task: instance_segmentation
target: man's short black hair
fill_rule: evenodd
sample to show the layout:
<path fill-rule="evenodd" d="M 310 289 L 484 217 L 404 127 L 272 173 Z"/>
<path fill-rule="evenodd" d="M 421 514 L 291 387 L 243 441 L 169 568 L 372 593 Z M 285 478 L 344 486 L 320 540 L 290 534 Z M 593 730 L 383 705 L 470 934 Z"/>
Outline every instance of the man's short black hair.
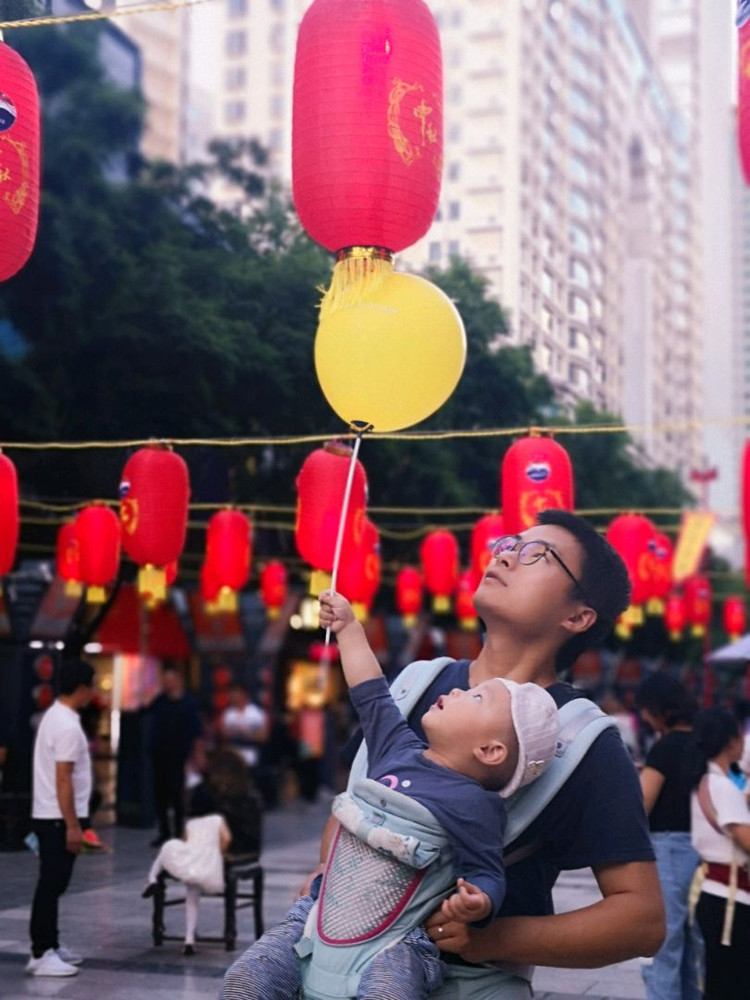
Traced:
<path fill-rule="evenodd" d="M 583 555 L 579 579 L 580 589 L 588 605 L 597 612 L 597 620 L 587 632 L 573 637 L 563 646 L 558 655 L 558 669 L 565 669 L 571 665 L 583 649 L 597 644 L 609 634 L 620 616 L 630 604 L 631 586 L 627 570 L 621 557 L 606 539 L 594 527 L 591 523 L 570 511 L 551 509 L 538 513 L 537 524 L 559 526 L 573 535 L 580 545 Z"/>
<path fill-rule="evenodd" d="M 80 685 L 92 688 L 95 674 L 94 668 L 87 661 L 73 659 L 63 661 L 60 668 L 58 686 L 60 695 L 72 695 Z"/>

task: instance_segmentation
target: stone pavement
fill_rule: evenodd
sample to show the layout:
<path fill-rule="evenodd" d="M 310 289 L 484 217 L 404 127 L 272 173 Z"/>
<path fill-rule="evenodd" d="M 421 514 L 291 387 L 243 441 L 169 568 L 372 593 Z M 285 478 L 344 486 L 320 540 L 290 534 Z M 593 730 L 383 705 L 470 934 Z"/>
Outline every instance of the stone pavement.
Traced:
<path fill-rule="evenodd" d="M 215 1000 L 222 974 L 232 958 L 220 944 L 198 943 L 198 954 L 191 958 L 182 957 L 179 942 L 166 942 L 160 948 L 153 947 L 150 932 L 151 903 L 139 897 L 154 851 L 148 846 L 154 832 L 105 826 L 98 833 L 113 849 L 109 855 L 83 855 L 77 861 L 72 883 L 61 904 L 61 928 L 64 942 L 87 956 L 78 976 L 60 980 L 26 977 L 23 971 L 28 955 L 28 916 L 36 875 L 36 858 L 29 852 L 0 853 L 0 997 L 10 1000 L 44 997 L 77 1000 Z M 266 875 L 264 915 L 267 927 L 280 920 L 316 856 L 319 837 L 328 814 L 328 802 L 312 806 L 291 802 L 266 816 L 263 863 Z M 640 975 L 640 963 L 636 960 L 597 970 L 538 969 L 534 981 L 537 1000 L 572 1000 L 575 996 L 594 1000 L 634 1000 L 645 996 Z M 599 894 L 590 872 L 565 873 L 554 893 L 557 910 L 574 909 L 594 901 Z M 222 933 L 221 900 L 205 899 L 201 903 L 199 929 L 210 935 Z M 238 912 L 239 949 L 252 941 L 251 909 Z M 167 910 L 167 932 L 182 932 L 183 909 Z"/>

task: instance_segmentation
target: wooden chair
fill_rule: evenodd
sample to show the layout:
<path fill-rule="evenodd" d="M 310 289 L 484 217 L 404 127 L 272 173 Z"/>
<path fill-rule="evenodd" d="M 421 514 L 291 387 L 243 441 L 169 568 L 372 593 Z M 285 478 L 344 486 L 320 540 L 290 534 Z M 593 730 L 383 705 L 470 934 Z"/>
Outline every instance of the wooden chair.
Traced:
<path fill-rule="evenodd" d="M 227 951 L 235 949 L 237 934 L 237 911 L 252 906 L 254 915 L 254 926 L 256 939 L 262 935 L 264 930 L 262 910 L 263 904 L 264 873 L 258 855 L 227 855 L 224 860 L 224 891 L 217 893 L 202 893 L 206 897 L 224 898 L 224 936 L 198 936 L 197 941 L 223 942 Z M 176 881 L 163 870 L 158 878 L 153 896 L 152 933 L 154 946 L 160 946 L 166 940 L 183 940 L 184 935 L 167 934 L 165 930 L 165 908 L 185 904 L 185 896 L 167 899 L 167 881 Z"/>

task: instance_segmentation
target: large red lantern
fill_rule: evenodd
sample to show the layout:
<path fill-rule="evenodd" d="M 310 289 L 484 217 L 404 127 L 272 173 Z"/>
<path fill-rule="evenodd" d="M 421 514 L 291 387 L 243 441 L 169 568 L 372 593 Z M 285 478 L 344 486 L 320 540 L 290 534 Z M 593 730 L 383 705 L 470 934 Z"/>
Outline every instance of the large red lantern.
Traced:
<path fill-rule="evenodd" d="M 287 598 L 288 578 L 286 567 L 280 561 L 271 561 L 264 566 L 260 574 L 260 588 L 262 600 L 267 612 L 268 618 L 274 620 L 280 617 L 281 610 Z"/>
<path fill-rule="evenodd" d="M 142 594 L 149 594 L 153 601 L 163 600 L 166 595 L 166 566 L 179 558 L 185 543 L 190 489 L 187 465 L 181 457 L 165 447 L 156 445 L 140 449 L 129 458 L 123 470 L 120 486 L 120 516 L 122 527 L 122 542 L 124 550 L 140 567 L 137 590 Z"/>
<path fill-rule="evenodd" d="M 470 545 L 471 565 L 474 581 L 474 589 L 478 586 L 491 560 L 493 548 L 498 539 L 506 534 L 503 515 L 499 514 L 490 514 L 484 516 L 476 523 L 472 532 Z"/>
<path fill-rule="evenodd" d="M 333 569 L 335 550 L 352 453 L 351 449 L 338 443 L 330 443 L 308 455 L 303 464 L 296 481 L 298 497 L 295 531 L 295 539 L 299 555 L 317 571 L 311 580 L 310 592 L 316 595 L 331 584 L 327 576 Z M 345 523 L 341 562 L 349 558 L 349 552 L 360 544 L 363 536 L 367 493 L 367 482 L 364 468 L 358 460 L 355 466 Z"/>
<path fill-rule="evenodd" d="M 405 566 L 398 573 L 396 579 L 396 607 L 402 618 L 404 626 L 408 628 L 413 627 L 416 623 L 418 615 L 422 607 L 423 593 L 423 587 L 422 578 L 419 570 L 411 566 Z"/>
<path fill-rule="evenodd" d="M 538 514 L 547 509 L 559 509 L 572 510 L 574 506 L 574 486 L 572 466 L 568 454 L 562 446 L 550 438 L 531 436 L 516 441 L 508 450 L 503 459 L 501 471 L 501 506 L 505 529 L 508 534 L 517 534 L 534 525 Z"/>
<path fill-rule="evenodd" d="M 476 588 L 475 574 L 471 569 L 460 574 L 455 592 L 455 613 L 458 619 L 460 627 L 468 631 L 472 631 L 478 629 L 478 617 L 473 602 L 473 598 Z"/>
<path fill-rule="evenodd" d="M 451 606 L 451 598 L 458 584 L 460 552 L 458 542 L 454 534 L 447 530 L 436 530 L 426 536 L 420 550 L 424 583 L 426 588 L 433 595 L 433 610 L 437 613 L 447 613 Z"/>
<path fill-rule="evenodd" d="M 676 642 L 680 640 L 687 621 L 685 601 L 682 595 L 677 593 L 673 593 L 668 596 L 666 602 L 664 616 L 665 624 L 671 641 Z"/>
<path fill-rule="evenodd" d="M 750 7 L 745 0 L 739 0 L 737 21 L 738 33 L 738 106 L 737 121 L 739 150 L 742 168 L 746 183 L 750 185 Z"/>
<path fill-rule="evenodd" d="M 75 533 L 79 543 L 81 580 L 87 587 L 86 599 L 91 603 L 104 603 L 106 596 L 105 588 L 117 575 L 120 560 L 121 532 L 120 522 L 116 514 L 108 507 L 101 505 L 92 505 L 81 510 L 76 517 L 75 526 Z"/>
<path fill-rule="evenodd" d="M 375 2 L 344 0 L 314 0 L 301 22 L 296 51 L 293 108 L 293 196 L 301 222 L 311 237 L 333 253 L 355 248 L 374 252 L 354 260 L 351 272 L 377 270 L 377 259 L 412 245 L 430 229 L 439 202 L 443 152 L 442 63 L 440 39 L 435 19 L 423 0 L 379 0 Z"/>
<path fill-rule="evenodd" d="M 4 281 L 16 274 L 27 261 L 33 249 L 37 230 L 39 202 L 40 158 L 40 124 L 38 91 L 31 70 L 19 54 L 0 41 L 0 79 L 1 83 L 0 104 L 0 281 Z"/>
<path fill-rule="evenodd" d="M 695 638 L 704 636 L 711 620 L 712 604 L 712 592 L 709 580 L 702 576 L 694 576 L 685 581 L 684 590 L 687 622 L 691 627 L 691 633 Z"/>
<path fill-rule="evenodd" d="M 631 585 L 631 606 L 626 613 L 625 621 L 631 626 L 642 624 L 643 617 L 642 606 L 649 598 L 651 591 L 652 568 L 655 550 L 656 530 L 651 521 L 641 515 L 633 514 L 624 514 L 613 519 L 606 532 L 606 538 L 621 557 L 627 569 Z"/>
<path fill-rule="evenodd" d="M 69 522 L 62 525 L 57 534 L 56 553 L 56 567 L 58 576 L 65 582 L 65 595 L 71 597 L 80 597 L 82 593 L 80 557 L 80 548 L 76 532 L 75 522 Z"/>
<path fill-rule="evenodd" d="M 11 569 L 15 560 L 19 534 L 19 503 L 17 473 L 14 465 L 8 457 L 0 453 L 0 578 L 8 573 Z"/>
<path fill-rule="evenodd" d="M 725 631 L 728 635 L 730 641 L 736 641 L 746 631 L 747 619 L 745 602 L 742 597 L 734 595 L 726 598 L 723 607 L 723 626 Z"/>
<path fill-rule="evenodd" d="M 380 584 L 381 575 L 380 539 L 376 526 L 365 516 L 361 543 L 348 553 L 348 558 L 342 561 L 338 577 L 337 588 L 352 604 L 355 614 L 360 621 L 365 621 Z"/>
<path fill-rule="evenodd" d="M 249 579 L 251 559 L 251 526 L 246 516 L 240 511 L 231 509 L 219 511 L 210 518 L 207 531 L 206 570 L 210 578 L 218 584 L 220 610 L 234 611 L 237 607 L 237 592 L 245 586 Z"/>

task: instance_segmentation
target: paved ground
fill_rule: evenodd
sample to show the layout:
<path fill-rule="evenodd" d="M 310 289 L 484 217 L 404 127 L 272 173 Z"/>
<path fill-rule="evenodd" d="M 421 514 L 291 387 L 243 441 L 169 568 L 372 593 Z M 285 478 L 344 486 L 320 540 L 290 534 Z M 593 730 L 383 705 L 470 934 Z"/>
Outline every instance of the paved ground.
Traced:
<path fill-rule="evenodd" d="M 182 957 L 179 942 L 167 942 L 160 948 L 153 947 L 150 934 L 150 902 L 139 898 L 154 851 L 148 846 L 154 832 L 107 827 L 99 833 L 113 848 L 112 854 L 83 856 L 77 861 L 72 884 L 61 905 L 61 926 L 64 942 L 87 956 L 79 976 L 70 979 L 46 980 L 23 976 L 28 953 L 27 925 L 36 872 L 36 860 L 30 852 L 0 853 L 0 996 L 6 1000 L 47 997 L 76 1000 L 215 1000 L 222 974 L 231 958 L 219 944 L 199 943 L 199 953 L 190 959 Z M 264 863 L 266 875 L 265 918 L 267 926 L 279 921 L 316 854 L 319 835 L 328 813 L 328 804 L 309 806 L 293 803 L 266 815 Z M 638 960 L 598 970 L 537 969 L 535 987 L 538 1000 L 569 1000 L 576 996 L 593 1000 L 635 1000 L 644 996 Z M 598 892 L 589 872 L 566 873 L 555 892 L 557 910 L 572 909 L 596 900 Z M 210 935 L 221 932 L 220 900 L 202 900 L 199 929 Z M 251 910 L 239 912 L 239 948 L 253 941 Z M 180 933 L 183 910 L 167 911 L 168 932 Z"/>

